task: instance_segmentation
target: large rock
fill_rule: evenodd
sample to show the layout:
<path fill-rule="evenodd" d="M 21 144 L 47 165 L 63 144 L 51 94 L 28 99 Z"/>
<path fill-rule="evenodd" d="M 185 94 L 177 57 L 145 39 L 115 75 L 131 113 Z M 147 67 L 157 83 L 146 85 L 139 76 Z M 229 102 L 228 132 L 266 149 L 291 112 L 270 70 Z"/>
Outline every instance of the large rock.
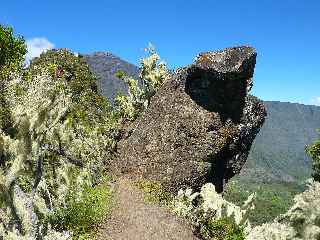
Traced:
<path fill-rule="evenodd" d="M 223 191 L 223 186 L 226 181 L 240 171 L 247 158 L 251 145 L 265 119 L 266 113 L 263 103 L 253 96 L 247 96 L 247 86 L 253 75 L 256 58 L 256 51 L 250 47 L 236 47 L 214 52 L 201 53 L 192 65 L 177 70 L 175 74 L 170 78 L 153 98 L 149 107 L 143 115 L 130 126 L 125 137 L 118 144 L 118 157 L 113 164 L 113 168 L 118 172 L 124 173 L 150 180 L 160 181 L 168 191 L 175 191 L 186 186 L 196 188 L 209 181 L 213 182 L 219 192 Z"/>

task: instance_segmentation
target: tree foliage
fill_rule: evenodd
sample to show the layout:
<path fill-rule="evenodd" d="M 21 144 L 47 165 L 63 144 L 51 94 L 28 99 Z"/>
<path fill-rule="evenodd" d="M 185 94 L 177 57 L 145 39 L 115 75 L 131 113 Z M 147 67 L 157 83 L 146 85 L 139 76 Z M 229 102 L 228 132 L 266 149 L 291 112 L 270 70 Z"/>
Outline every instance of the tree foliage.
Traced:
<path fill-rule="evenodd" d="M 19 68 L 21 68 L 23 65 L 24 58 L 26 53 L 27 53 L 25 41 L 24 41 L 23 37 L 19 36 L 15 36 L 11 27 L 8 27 L 0 25 L 0 79 L 3 80 L 6 76 L 8 74 L 13 72 Z"/>
<path fill-rule="evenodd" d="M 223 199 L 222 195 L 217 193 L 213 184 L 207 183 L 202 187 L 200 192 L 192 193 L 192 189 L 180 190 L 174 204 L 174 211 L 179 215 L 188 218 L 202 235 L 207 239 L 219 240 L 226 239 L 237 239 L 241 240 L 244 239 L 245 233 L 249 231 L 251 228 L 248 218 L 250 212 L 254 207 L 254 201 L 255 195 L 251 194 L 242 206 L 240 207 Z"/>
<path fill-rule="evenodd" d="M 279 216 L 273 222 L 264 224 L 253 228 L 247 237 L 248 240 L 254 240 L 258 239 L 265 240 L 273 239 L 278 240 L 318 240 L 320 237 L 320 210 L 319 206 L 320 202 L 320 183 L 315 181 L 311 180 L 308 185 L 308 189 L 304 192 L 295 196 L 294 201 L 294 205 L 284 214 Z"/>
<path fill-rule="evenodd" d="M 6 82 L 11 75 L 15 74 L 22 69 L 24 58 L 27 51 L 25 42 L 22 36 L 15 36 L 11 27 L 0 25 L 0 128 L 5 130 L 9 134 L 12 129 L 12 121 L 10 113 L 10 110 L 7 105 L 6 96 L 6 90 L 5 88 Z"/>
<path fill-rule="evenodd" d="M 74 125 L 79 123 L 84 125 L 89 128 L 92 128 L 100 124 L 104 124 L 105 122 L 115 118 L 115 116 L 111 116 L 112 108 L 102 95 L 98 93 L 96 78 L 91 73 L 88 66 L 81 57 L 66 49 L 53 49 L 41 54 L 40 58 L 35 58 L 31 63 L 29 68 L 31 73 L 36 74 L 38 68 L 45 66 L 48 70 L 53 81 L 61 82 L 62 80 L 66 82 L 72 98 L 72 105 L 68 115 L 72 120 Z"/>
<path fill-rule="evenodd" d="M 49 216 L 54 215 L 64 209 L 69 209 L 77 202 L 82 203 L 86 198 L 85 190 L 91 188 L 103 165 L 103 160 L 108 159 L 108 153 L 114 146 L 114 137 L 117 133 L 116 124 L 111 107 L 105 101 L 92 87 L 94 79 L 89 74 L 81 64 L 71 52 L 57 51 L 59 59 L 55 61 L 41 62 L 41 56 L 37 64 L 33 63 L 27 75 L 14 75 L 6 84 L 7 93 L 6 100 L 12 116 L 15 133 L 12 137 L 2 131 L 0 139 L 1 158 L 0 167 L 0 197 L 1 201 L 0 218 L 0 235 L 9 236 L 32 238 L 43 238 L 54 231 L 50 226 Z M 67 239 L 70 234 L 66 230 L 60 239 Z M 91 203 L 88 207 L 93 207 Z"/>

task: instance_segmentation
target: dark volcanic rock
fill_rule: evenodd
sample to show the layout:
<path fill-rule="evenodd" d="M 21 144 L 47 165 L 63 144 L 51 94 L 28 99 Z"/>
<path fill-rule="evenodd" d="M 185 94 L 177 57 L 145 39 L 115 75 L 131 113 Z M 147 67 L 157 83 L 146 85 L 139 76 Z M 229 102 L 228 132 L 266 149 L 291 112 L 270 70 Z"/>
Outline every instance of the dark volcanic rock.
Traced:
<path fill-rule="evenodd" d="M 251 145 L 255 137 L 264 121 L 266 113 L 263 103 L 253 96 L 247 96 L 246 88 L 248 79 L 252 78 L 256 59 L 256 51 L 250 47 L 236 47 L 217 52 L 201 53 L 192 65 L 179 69 L 164 85 L 152 99 L 151 104 L 142 117 L 131 125 L 125 139 L 121 140 L 118 146 L 118 157 L 113 164 L 113 168 L 122 173 L 129 173 L 134 176 L 161 182 L 167 190 L 174 191 L 187 186 L 196 188 L 209 181 L 213 182 L 220 193 L 225 182 L 240 171 L 247 158 Z"/>

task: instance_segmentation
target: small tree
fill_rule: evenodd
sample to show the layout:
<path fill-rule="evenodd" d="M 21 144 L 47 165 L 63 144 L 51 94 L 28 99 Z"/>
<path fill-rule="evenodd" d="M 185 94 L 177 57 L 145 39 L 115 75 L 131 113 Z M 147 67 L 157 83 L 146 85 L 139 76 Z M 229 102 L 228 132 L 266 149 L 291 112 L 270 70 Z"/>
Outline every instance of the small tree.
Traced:
<path fill-rule="evenodd" d="M 192 192 L 192 189 L 180 190 L 174 202 L 173 210 L 179 215 L 185 217 L 191 221 L 195 228 L 199 230 L 204 239 L 209 239 L 220 240 L 224 239 L 229 240 L 233 239 L 236 240 L 241 240 L 245 239 L 245 233 L 250 231 L 251 227 L 248 218 L 250 211 L 254 209 L 255 193 L 251 194 L 241 207 L 234 204 L 223 199 L 222 195 L 217 193 L 213 184 L 211 183 L 207 183 L 201 187 L 200 192 Z"/>
<path fill-rule="evenodd" d="M 320 229 L 319 224 L 320 214 L 320 210 L 319 206 L 320 202 L 320 182 L 308 180 L 308 188 L 303 192 L 299 194 L 294 197 L 294 204 L 286 213 L 279 216 L 272 222 L 263 224 L 259 226 L 254 227 L 249 233 L 246 239 L 249 240 L 255 240 L 259 239 L 264 240 L 274 239 L 279 240 L 283 239 L 290 240 L 318 240 L 320 236 Z"/>
<path fill-rule="evenodd" d="M 24 40 L 23 37 L 13 35 L 13 30 L 11 27 L 7 27 L 0 25 L 0 79 L 3 80 L 6 76 L 8 74 L 13 72 L 17 69 L 22 67 L 25 55 L 27 52 L 26 45 Z"/>
<path fill-rule="evenodd" d="M 35 239 L 35 236 L 41 236 L 48 235 L 51 231 L 46 219 L 82 201 L 86 189 L 90 189 L 103 165 L 103 161 L 108 158 L 108 151 L 113 147 L 115 130 L 112 110 L 107 103 L 103 102 L 103 98 L 91 88 L 93 80 L 83 77 L 83 66 L 77 66 L 80 62 L 70 53 L 58 52 L 59 57 L 66 60 L 65 66 L 61 61 L 40 63 L 32 66 L 25 78 L 17 74 L 4 84 L 7 91 L 6 99 L 13 121 L 13 125 L 16 131 L 13 137 L 0 130 L 0 235 L 7 239 Z M 70 235 L 66 232 L 60 239 L 68 239 Z M 64 73 L 57 76 L 57 72 L 63 69 Z M 65 53 L 68 57 L 64 58 Z"/>
<path fill-rule="evenodd" d="M 140 88 L 138 80 L 128 76 L 121 70 L 116 73 L 116 76 L 121 79 L 127 84 L 129 89 L 127 95 L 118 95 L 115 100 L 118 107 L 118 110 L 122 118 L 132 121 L 135 120 L 149 105 L 151 99 L 160 88 L 162 86 L 168 75 L 167 67 L 165 62 L 161 61 L 159 56 L 156 52 L 154 47 L 150 44 L 146 50 L 149 56 L 141 59 L 140 64 L 140 72 L 139 76 L 142 81 L 142 85 Z"/>
<path fill-rule="evenodd" d="M 312 176 L 316 181 L 320 182 L 320 139 L 317 139 L 313 144 L 308 146 L 306 150 L 309 156 L 312 158 L 313 162 L 313 172 Z"/>

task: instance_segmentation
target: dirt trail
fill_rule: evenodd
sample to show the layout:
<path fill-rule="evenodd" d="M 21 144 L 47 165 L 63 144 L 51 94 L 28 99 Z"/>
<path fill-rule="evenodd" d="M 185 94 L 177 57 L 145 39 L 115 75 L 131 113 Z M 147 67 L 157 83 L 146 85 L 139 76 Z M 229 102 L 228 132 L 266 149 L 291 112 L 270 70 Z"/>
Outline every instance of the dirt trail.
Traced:
<path fill-rule="evenodd" d="M 97 237 L 98 240 L 199 240 L 193 234 L 191 227 L 175 216 L 166 209 L 144 201 L 143 194 L 131 181 L 123 177 L 116 182 L 115 187 L 117 204 L 109 220 L 102 225 Z"/>

